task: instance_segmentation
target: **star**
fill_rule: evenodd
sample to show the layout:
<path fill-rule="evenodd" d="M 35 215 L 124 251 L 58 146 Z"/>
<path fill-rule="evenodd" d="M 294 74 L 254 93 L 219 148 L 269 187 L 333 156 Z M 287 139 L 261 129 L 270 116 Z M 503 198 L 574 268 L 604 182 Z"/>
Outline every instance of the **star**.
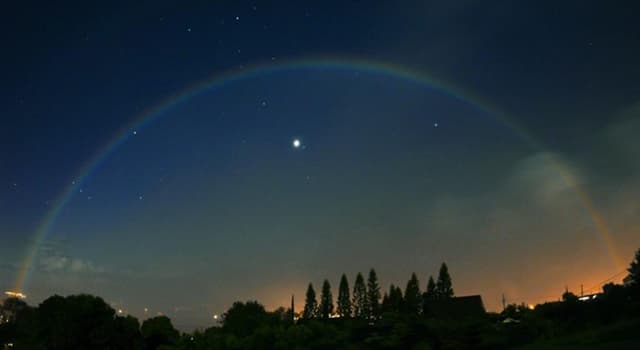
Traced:
<path fill-rule="evenodd" d="M 264 100 L 262 101 L 261 102 L 261 106 L 263 107 L 267 107 L 267 102 L 268 101 Z"/>
<path fill-rule="evenodd" d="M 137 135 L 137 131 L 135 130 L 131 133 L 133 133 L 133 135 Z"/>
<path fill-rule="evenodd" d="M 139 195 L 138 199 L 141 200 L 143 199 L 143 196 L 141 195 Z"/>
<path fill-rule="evenodd" d="M 235 19 L 237 21 L 239 21 L 240 17 L 238 16 L 236 16 Z"/>
<path fill-rule="evenodd" d="M 434 127 L 438 128 L 436 127 L 438 127 L 438 123 L 436 121 L 434 124 Z"/>
<path fill-rule="evenodd" d="M 187 29 L 187 32 L 191 32 L 192 30 L 189 26 Z"/>
<path fill-rule="evenodd" d="M 292 141 L 292 145 L 295 149 L 299 149 L 302 145 L 301 140 L 297 138 Z"/>

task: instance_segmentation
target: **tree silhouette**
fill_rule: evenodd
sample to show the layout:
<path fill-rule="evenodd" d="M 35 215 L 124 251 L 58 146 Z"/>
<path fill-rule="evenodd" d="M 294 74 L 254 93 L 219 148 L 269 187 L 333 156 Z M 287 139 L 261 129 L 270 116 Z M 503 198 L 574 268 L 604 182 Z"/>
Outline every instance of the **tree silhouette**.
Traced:
<path fill-rule="evenodd" d="M 145 349 L 154 350 L 166 345 L 175 345 L 179 339 L 179 333 L 173 326 L 169 318 L 165 316 L 157 316 L 144 321 L 141 327 L 141 332 L 145 345 Z"/>
<path fill-rule="evenodd" d="M 421 293 L 419 287 L 419 282 L 415 273 L 412 273 L 412 275 L 406 286 L 404 298 L 404 303 L 406 312 L 410 315 L 418 315 L 422 307 L 422 298 Z"/>
<path fill-rule="evenodd" d="M 324 319 L 328 319 L 333 312 L 334 307 L 330 284 L 326 278 L 323 283 L 321 294 L 320 303 L 320 317 Z"/>
<path fill-rule="evenodd" d="M 402 307 L 402 290 L 398 287 L 392 284 L 391 283 L 388 293 L 385 293 L 385 297 L 383 298 L 382 309 L 383 312 L 400 312 Z"/>
<path fill-rule="evenodd" d="M 578 296 L 571 292 L 570 293 L 567 289 L 562 295 L 562 298 L 563 302 L 572 303 L 574 303 L 578 301 Z"/>
<path fill-rule="evenodd" d="M 627 271 L 629 272 L 628 278 L 632 286 L 636 286 L 636 287 L 640 286 L 640 249 L 638 249 L 635 254 L 634 260 L 631 262 L 629 267 Z"/>
<path fill-rule="evenodd" d="M 375 270 L 372 268 L 369 273 L 367 284 L 367 315 L 369 319 L 375 319 L 379 316 L 380 310 L 380 288 Z"/>
<path fill-rule="evenodd" d="M 337 303 L 337 312 L 340 317 L 351 317 L 352 310 L 350 292 L 347 278 L 345 274 L 343 274 L 340 281 L 339 287 L 339 291 Z"/>
<path fill-rule="evenodd" d="M 353 307 L 354 317 L 359 318 L 363 318 L 367 316 L 367 293 L 363 277 L 361 273 L 358 273 L 354 284 L 353 297 L 353 301 L 352 305 Z"/>
<path fill-rule="evenodd" d="M 262 305 L 256 301 L 249 301 L 245 303 L 241 302 L 235 302 L 224 315 L 223 320 L 223 329 L 229 333 L 239 337 L 245 337 L 250 335 L 256 331 L 260 326 L 270 322 L 271 317 Z M 287 311 L 280 310 L 281 314 L 274 313 L 275 318 L 286 318 L 285 313 Z"/>
<path fill-rule="evenodd" d="M 128 315 L 123 317 L 117 316 L 114 321 L 112 340 L 112 349 L 143 349 L 144 344 L 140 329 L 140 323 L 136 318 Z"/>
<path fill-rule="evenodd" d="M 47 299 L 38 307 L 35 325 L 31 331 L 36 331 L 32 335 L 34 340 L 33 348 L 60 349 L 87 349 L 110 348 L 111 337 L 114 327 L 115 311 L 103 299 L 88 295 L 75 295 L 67 297 L 54 296 Z"/>
<path fill-rule="evenodd" d="M 437 295 L 436 284 L 434 280 L 433 276 L 430 276 L 428 280 L 427 287 L 425 294 L 425 299 L 429 300 L 433 300 L 437 298 Z"/>
<path fill-rule="evenodd" d="M 387 292 L 384 292 L 382 298 L 381 305 L 380 310 L 381 308 L 381 313 L 383 313 L 391 311 L 391 310 L 389 302 L 389 296 Z"/>
<path fill-rule="evenodd" d="M 436 284 L 436 290 L 438 298 L 450 298 L 454 296 L 454 292 L 452 287 L 452 283 L 451 279 L 446 263 L 443 262 L 441 266 L 439 271 L 438 280 Z"/>
<path fill-rule="evenodd" d="M 307 290 L 306 295 L 305 304 L 303 312 L 303 318 L 308 319 L 314 318 L 317 314 L 318 304 L 316 298 L 316 294 L 314 289 L 312 283 L 310 283 Z"/>

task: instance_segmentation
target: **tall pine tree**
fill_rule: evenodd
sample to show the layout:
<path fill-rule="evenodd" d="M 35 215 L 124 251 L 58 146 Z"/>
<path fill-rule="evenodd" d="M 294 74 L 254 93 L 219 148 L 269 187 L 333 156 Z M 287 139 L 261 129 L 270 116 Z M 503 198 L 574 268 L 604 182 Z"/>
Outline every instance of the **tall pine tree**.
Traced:
<path fill-rule="evenodd" d="M 391 309 L 389 301 L 389 297 L 387 292 L 384 292 L 383 297 L 382 295 L 381 307 L 380 305 L 381 314 L 387 313 L 387 312 L 391 311 Z"/>
<path fill-rule="evenodd" d="M 367 304 L 368 306 L 367 297 L 367 293 L 365 284 L 364 279 L 361 273 L 358 273 L 354 284 L 353 295 L 353 302 L 352 304 L 354 317 L 359 318 L 365 318 L 367 315 Z"/>
<path fill-rule="evenodd" d="M 397 287 L 392 284 L 391 283 L 388 294 L 386 292 L 387 297 L 387 301 L 384 307 L 384 312 L 392 312 L 397 313 L 401 311 L 402 307 L 403 299 L 401 287 Z"/>
<path fill-rule="evenodd" d="M 437 295 L 436 284 L 434 279 L 431 275 L 428 280 L 427 287 L 427 289 L 425 293 L 425 299 L 430 300 L 432 300 L 437 299 Z"/>
<path fill-rule="evenodd" d="M 438 298 L 436 288 L 436 284 L 433 278 L 433 276 L 429 276 L 427 287 L 426 291 L 423 294 L 423 315 L 429 315 L 430 311 L 429 308 L 432 301 L 437 299 Z"/>
<path fill-rule="evenodd" d="M 352 310 L 350 292 L 347 278 L 345 274 L 343 274 L 340 281 L 339 287 L 339 291 L 337 303 L 337 312 L 340 317 L 347 318 L 351 317 Z"/>
<path fill-rule="evenodd" d="M 627 278 L 632 286 L 636 287 L 640 287 L 640 249 L 638 249 L 635 254 L 634 260 L 630 263 L 630 265 L 628 269 L 629 274 Z"/>
<path fill-rule="evenodd" d="M 303 318 L 308 319 L 315 318 L 317 313 L 318 306 L 316 298 L 316 294 L 314 289 L 312 283 L 310 283 L 307 290 L 306 295 L 305 304 L 303 312 Z"/>
<path fill-rule="evenodd" d="M 326 319 L 330 317 L 333 312 L 334 307 L 332 294 L 331 291 L 331 287 L 329 281 L 325 279 L 323 283 L 321 294 L 320 303 L 319 313 L 321 318 Z"/>
<path fill-rule="evenodd" d="M 452 282 L 450 274 L 449 274 L 447 265 L 443 262 L 440 268 L 438 279 L 436 286 L 436 290 L 438 298 L 450 298 L 454 296 L 454 292 L 452 286 Z"/>
<path fill-rule="evenodd" d="M 404 304 L 407 314 L 412 315 L 418 315 L 422 308 L 422 296 L 419 287 L 419 282 L 415 273 L 412 273 L 412 275 L 406 286 L 404 298 Z"/>
<path fill-rule="evenodd" d="M 367 315 L 369 319 L 377 319 L 379 315 L 380 311 L 380 287 L 378 283 L 377 275 L 374 269 L 372 268 L 369 273 L 367 284 Z"/>

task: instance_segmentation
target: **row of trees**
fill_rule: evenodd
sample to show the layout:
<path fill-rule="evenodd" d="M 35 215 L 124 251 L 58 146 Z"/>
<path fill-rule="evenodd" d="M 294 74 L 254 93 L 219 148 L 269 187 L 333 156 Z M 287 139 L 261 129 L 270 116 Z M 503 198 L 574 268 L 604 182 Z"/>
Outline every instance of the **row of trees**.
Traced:
<path fill-rule="evenodd" d="M 166 345 L 177 344 L 181 337 L 180 332 L 174 328 L 169 318 L 164 315 L 147 319 L 141 324 L 133 316 L 121 316 L 101 298 L 89 295 L 75 295 L 64 297 L 56 295 L 47 299 L 37 307 L 31 307 L 22 300 L 14 298 L 6 299 L 0 307 L 0 312 L 10 314 L 9 322 L 0 325 L 0 348 L 11 346 L 17 349 L 49 349 L 53 350 L 80 349 L 127 349 L 154 350 Z"/>
<path fill-rule="evenodd" d="M 437 281 L 431 275 L 428 280 L 426 291 L 421 293 L 418 277 L 414 272 L 406 285 L 404 293 L 401 288 L 391 284 L 388 292 L 381 296 L 381 290 L 376 271 L 372 268 L 369 272 L 366 284 L 362 273 L 357 273 L 352 293 L 349 287 L 349 283 L 345 273 L 341 276 L 338 290 L 337 307 L 334 313 L 334 302 L 330 283 L 326 278 L 322 285 L 320 299 L 318 304 L 315 290 L 312 283 L 309 283 L 306 293 L 305 303 L 302 315 L 302 319 L 312 319 L 316 318 L 325 319 L 336 317 L 374 320 L 379 318 L 382 314 L 387 312 L 406 313 L 410 315 L 417 315 L 423 312 L 429 301 L 454 297 L 452 282 L 447 265 L 443 262 L 440 268 Z"/>
<path fill-rule="evenodd" d="M 121 316 L 100 298 L 86 295 L 64 297 L 54 296 L 35 307 L 28 306 L 22 300 L 9 298 L 0 307 L 0 314 L 10 315 L 5 323 L 0 323 L 0 348 L 39 349 L 216 350 L 277 350 L 300 349 L 388 350 L 392 349 L 475 350 L 505 350 L 520 347 L 529 343 L 543 341 L 536 348 L 564 348 L 572 344 L 585 348 L 640 349 L 640 337 L 637 330 L 640 323 L 640 249 L 629 267 L 629 274 L 624 285 L 610 283 L 604 286 L 603 292 L 598 298 L 583 302 L 574 297 L 565 297 L 564 301 L 537 305 L 533 310 L 525 306 L 510 305 L 500 314 L 491 313 L 475 318 L 421 317 L 406 317 L 409 312 L 420 313 L 419 304 L 430 305 L 431 299 L 450 298 L 453 294 L 446 265 L 437 279 L 428 284 L 423 294 L 414 273 L 403 292 L 399 287 L 391 287 L 378 305 L 381 313 L 380 319 L 372 322 L 362 314 L 356 319 L 353 293 L 345 279 L 337 308 L 343 310 L 342 318 L 329 323 L 319 317 L 301 322 L 291 322 L 289 310 L 282 308 L 271 312 L 255 301 L 234 303 L 224 315 L 222 325 L 194 332 L 181 334 L 173 328 L 169 319 L 163 316 L 145 320 L 141 324 L 132 316 Z M 359 282 L 358 293 L 366 299 L 380 291 L 375 270 L 372 278 Z M 330 311 L 331 289 L 328 285 L 325 301 L 325 314 L 336 315 Z M 359 305 L 359 310 L 370 310 L 369 302 Z M 403 313 L 386 314 L 386 310 L 395 310 Z M 558 341 L 554 346 L 546 341 Z"/>

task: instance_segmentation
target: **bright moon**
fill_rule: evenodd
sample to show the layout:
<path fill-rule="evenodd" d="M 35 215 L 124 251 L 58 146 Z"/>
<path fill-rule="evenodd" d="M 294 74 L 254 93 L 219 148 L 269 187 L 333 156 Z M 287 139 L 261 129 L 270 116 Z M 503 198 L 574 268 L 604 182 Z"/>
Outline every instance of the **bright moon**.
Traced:
<path fill-rule="evenodd" d="M 294 139 L 292 143 L 293 147 L 296 148 L 300 148 L 301 144 L 301 141 L 298 139 Z"/>

